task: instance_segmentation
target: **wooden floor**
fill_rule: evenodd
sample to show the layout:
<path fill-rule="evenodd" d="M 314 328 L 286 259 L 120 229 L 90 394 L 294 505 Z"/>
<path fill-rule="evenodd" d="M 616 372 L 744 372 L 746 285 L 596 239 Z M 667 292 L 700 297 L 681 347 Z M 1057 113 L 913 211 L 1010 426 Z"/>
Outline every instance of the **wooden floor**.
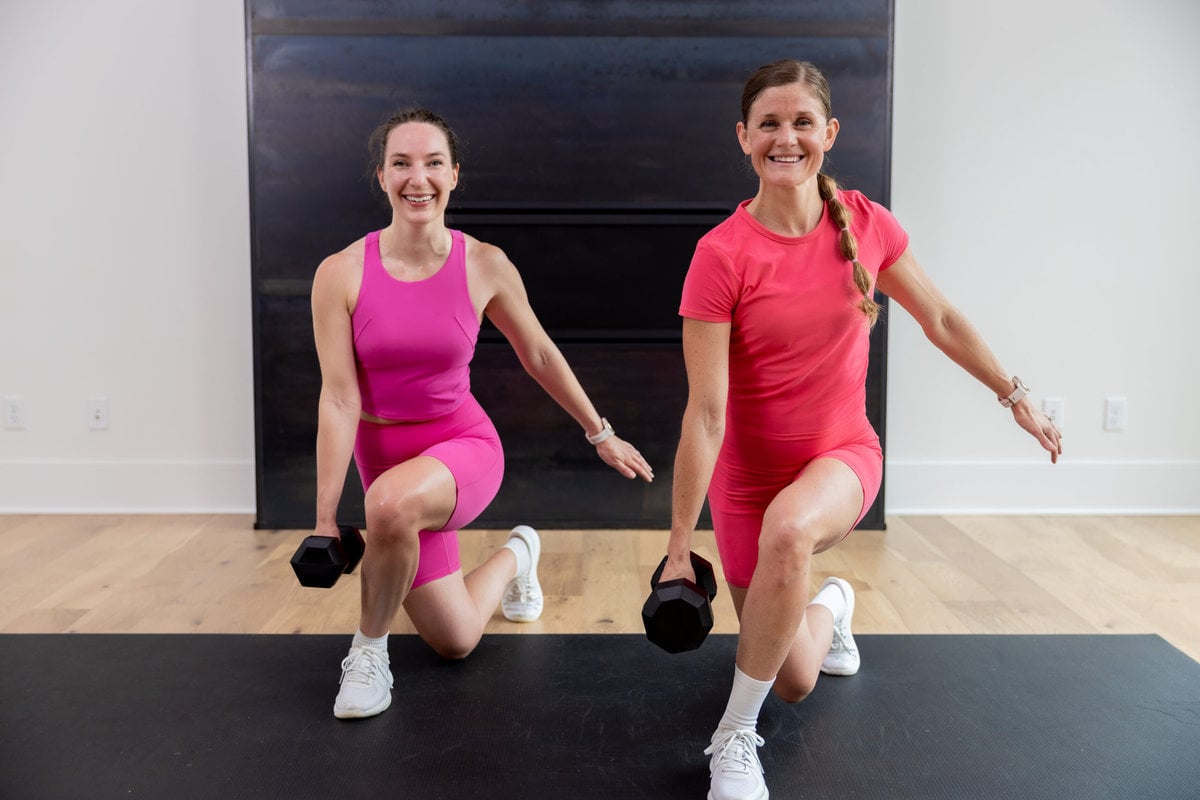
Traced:
<path fill-rule="evenodd" d="M 887 532 L 860 531 L 815 560 L 814 585 L 832 573 L 851 580 L 857 592 L 856 633 L 1156 633 L 1196 660 L 1200 660 L 1200 517 L 1062 516 L 907 516 L 889 518 Z M 248 516 L 45 516 L 0 516 L 0 633 L 131 632 L 352 633 L 357 623 L 358 575 L 344 576 L 332 590 L 306 589 L 297 585 L 288 560 L 306 531 L 257 531 Z M 544 618 L 532 624 L 510 624 L 497 613 L 488 628 L 491 633 L 638 633 L 650 574 L 665 550 L 666 531 L 546 531 L 540 574 L 547 602 Z M 460 535 L 464 567 L 473 567 L 505 540 L 505 530 L 465 530 Z M 716 632 L 733 633 L 738 626 L 724 585 L 715 600 Z M 697 533 L 694 549 L 717 563 L 711 532 Z M 403 615 L 392 631 L 412 632 Z"/>

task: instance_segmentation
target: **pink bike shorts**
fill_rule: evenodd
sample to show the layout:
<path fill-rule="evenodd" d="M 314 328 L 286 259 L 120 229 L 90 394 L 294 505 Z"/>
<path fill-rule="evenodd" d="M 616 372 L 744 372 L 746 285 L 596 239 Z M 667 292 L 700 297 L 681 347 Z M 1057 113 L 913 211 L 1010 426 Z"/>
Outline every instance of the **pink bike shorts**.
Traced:
<path fill-rule="evenodd" d="M 797 479 L 807 464 L 819 458 L 832 458 L 844 462 L 858 477 L 863 493 L 863 503 L 855 523 L 846 531 L 847 535 L 863 518 L 878 494 L 882 482 L 883 458 L 878 437 L 865 418 L 860 426 L 832 436 L 795 440 L 746 435 L 734 436 L 729 430 L 714 471 L 708 494 L 716 542 L 726 581 L 733 586 L 748 587 L 758 561 L 758 542 L 766 509 L 779 493 Z"/>
<path fill-rule="evenodd" d="M 421 531 L 419 564 L 412 589 L 457 571 L 461 566 L 456 530 L 474 520 L 496 496 L 503 478 L 504 458 L 498 434 L 490 419 L 472 395 L 468 395 L 458 408 L 446 415 L 429 421 L 382 424 L 360 420 L 354 450 L 355 460 L 365 492 L 380 475 L 395 466 L 419 456 L 428 456 L 438 460 L 450 470 L 456 485 L 456 506 L 446 524 L 436 531 Z"/>

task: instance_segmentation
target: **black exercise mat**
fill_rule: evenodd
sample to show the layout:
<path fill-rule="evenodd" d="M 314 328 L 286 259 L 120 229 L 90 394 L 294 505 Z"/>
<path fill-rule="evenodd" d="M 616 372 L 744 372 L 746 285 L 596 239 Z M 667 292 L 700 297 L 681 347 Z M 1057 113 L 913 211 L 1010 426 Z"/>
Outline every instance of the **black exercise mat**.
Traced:
<path fill-rule="evenodd" d="M 708 760 L 701 753 L 728 697 L 736 638 L 712 635 L 700 651 L 667 656 L 637 635 L 491 635 L 464 663 L 439 661 L 415 636 L 393 636 L 390 647 L 396 683 L 393 707 L 378 718 L 343 723 L 330 713 L 349 636 L 163 635 L 0 635 L 0 796 L 6 800 L 77 798 L 572 798 L 705 798 Z M 823 677 L 812 697 L 794 707 L 770 698 L 759 721 L 768 784 L 773 798 L 1022 798 L 1200 798 L 1200 666 L 1156 636 L 1065 636 L 861 635 L 864 669 L 852 678 Z"/>

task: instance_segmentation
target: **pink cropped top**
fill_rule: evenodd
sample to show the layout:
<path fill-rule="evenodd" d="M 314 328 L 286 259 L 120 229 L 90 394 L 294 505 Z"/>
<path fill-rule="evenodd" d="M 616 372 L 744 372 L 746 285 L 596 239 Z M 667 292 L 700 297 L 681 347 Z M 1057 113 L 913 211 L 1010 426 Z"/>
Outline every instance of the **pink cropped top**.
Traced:
<path fill-rule="evenodd" d="M 451 230 L 452 241 L 450 253 L 441 268 L 427 279 L 409 282 L 397 280 L 385 270 L 380 256 L 378 231 L 366 235 L 362 284 L 352 317 L 353 338 L 362 411 L 389 420 L 413 421 L 434 419 L 455 410 L 470 393 L 469 365 L 474 353 L 480 326 L 467 286 L 464 235 L 459 231 Z"/>

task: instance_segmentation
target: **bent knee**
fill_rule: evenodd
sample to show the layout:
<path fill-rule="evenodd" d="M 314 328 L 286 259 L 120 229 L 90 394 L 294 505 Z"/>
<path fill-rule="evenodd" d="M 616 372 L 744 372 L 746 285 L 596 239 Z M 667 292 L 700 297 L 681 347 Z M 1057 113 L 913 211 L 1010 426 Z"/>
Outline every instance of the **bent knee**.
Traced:
<path fill-rule="evenodd" d="M 765 521 L 759 541 L 759 563 L 775 564 L 789 571 L 811 559 L 821 539 L 821 533 L 816 527 L 799 518 L 791 518 Z"/>
<path fill-rule="evenodd" d="M 472 653 L 479 643 L 481 636 L 472 636 L 466 634 L 458 636 L 440 637 L 434 639 L 423 637 L 436 654 L 443 659 L 455 661 L 465 659 Z"/>
<path fill-rule="evenodd" d="M 799 703 L 808 697 L 815 688 L 817 680 L 820 674 L 818 670 L 809 675 L 787 676 L 779 675 L 772 689 L 778 697 L 785 702 L 791 704 Z"/>
<path fill-rule="evenodd" d="M 367 528 L 370 533 L 389 538 L 400 537 L 410 534 L 415 535 L 427 513 L 426 504 L 419 494 L 406 491 L 401 488 L 377 488 L 378 482 L 368 490 L 364 500 L 364 508 L 367 519 Z"/>

